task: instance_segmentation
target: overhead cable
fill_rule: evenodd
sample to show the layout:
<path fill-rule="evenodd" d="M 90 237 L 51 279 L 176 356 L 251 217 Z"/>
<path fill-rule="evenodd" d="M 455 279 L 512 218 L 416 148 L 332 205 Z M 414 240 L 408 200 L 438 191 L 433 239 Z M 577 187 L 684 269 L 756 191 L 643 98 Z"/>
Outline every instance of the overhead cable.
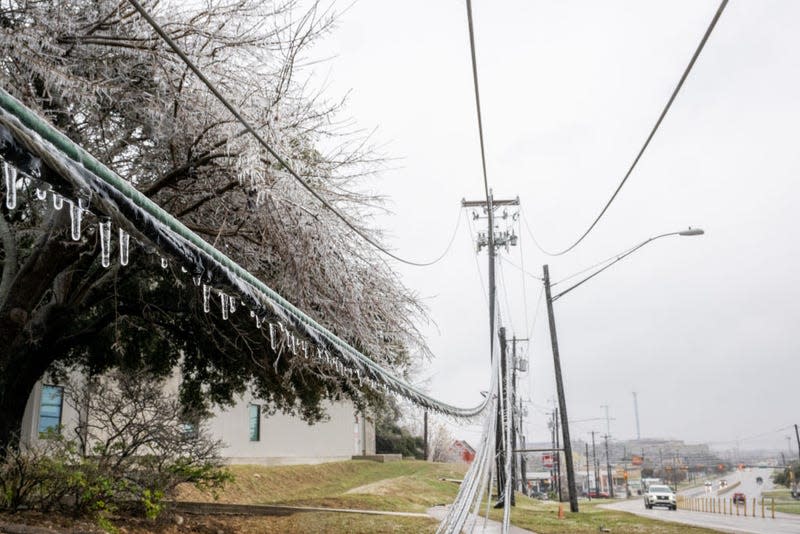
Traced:
<path fill-rule="evenodd" d="M 491 209 L 489 202 L 490 193 L 489 188 L 486 160 L 483 128 L 477 66 L 475 41 L 474 34 L 474 29 L 471 0 L 466 0 L 470 46 L 473 81 L 477 115 L 483 177 L 484 186 L 487 203 L 487 207 Z"/>
<path fill-rule="evenodd" d="M 588 228 L 576 241 L 566 248 L 557 252 L 548 251 L 539 245 L 529 228 L 531 236 L 539 249 L 548 256 L 559 256 L 567 253 L 581 243 L 596 226 L 612 204 L 632 173 L 657 131 L 672 105 L 716 25 L 729 0 L 722 0 L 716 12 L 696 49 L 666 104 L 642 146 L 616 189 L 602 209 Z"/>
<path fill-rule="evenodd" d="M 212 93 L 276 161 L 281 164 L 292 177 L 325 207 L 329 210 L 349 228 L 366 242 L 384 254 L 402 263 L 414 266 L 423 267 L 433 265 L 442 259 L 447 251 L 434 260 L 418 262 L 405 259 L 389 251 L 362 231 L 344 215 L 340 212 L 302 178 L 298 174 L 257 131 L 243 116 L 236 107 L 231 104 L 185 53 L 168 35 L 137 0 L 127 0 L 129 2 L 173 51 L 177 54 L 184 63 L 204 84 Z"/>

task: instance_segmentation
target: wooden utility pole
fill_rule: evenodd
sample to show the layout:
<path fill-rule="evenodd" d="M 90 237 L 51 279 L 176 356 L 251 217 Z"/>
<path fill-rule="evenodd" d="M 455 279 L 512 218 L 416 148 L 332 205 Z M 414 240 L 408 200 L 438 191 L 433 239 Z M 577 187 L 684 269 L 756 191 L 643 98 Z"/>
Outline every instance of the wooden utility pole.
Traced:
<path fill-rule="evenodd" d="M 592 451 L 594 468 L 595 482 L 595 488 L 598 495 L 600 491 L 599 466 L 596 451 L 595 434 L 597 432 L 593 431 L 591 432 L 592 438 Z"/>
<path fill-rule="evenodd" d="M 482 208 L 487 217 L 487 233 L 478 235 L 477 244 L 477 252 L 484 247 L 488 248 L 489 321 L 490 347 L 490 356 L 493 357 L 494 345 L 496 305 L 496 293 L 495 268 L 497 248 L 501 246 L 514 246 L 517 242 L 517 236 L 511 231 L 496 233 L 495 228 L 495 210 L 501 206 L 519 206 L 519 198 L 503 200 L 495 200 L 491 189 L 486 200 L 472 201 L 462 200 L 462 208 Z M 501 487 L 503 487 L 505 474 L 504 465 L 500 463 L 503 456 L 502 446 L 503 442 L 502 419 L 500 415 L 500 405 L 503 399 L 498 399 L 498 413 L 496 429 L 496 447 L 498 494 Z M 500 327 L 498 334 L 500 338 L 501 360 L 501 366 L 505 365 L 505 329 Z M 495 506 L 499 507 L 503 505 L 503 495 Z M 503 379 L 505 384 L 505 368 L 503 367 Z M 508 214 L 504 214 L 502 218 L 506 218 Z"/>
<path fill-rule="evenodd" d="M 798 448 L 798 455 L 800 459 L 800 433 L 798 430 L 798 424 L 794 424 L 794 428 L 795 428 L 797 442 Z"/>
<path fill-rule="evenodd" d="M 607 475 L 609 483 L 609 494 L 611 498 L 614 498 L 614 485 L 613 480 L 610 463 L 608 440 L 610 436 L 607 434 L 603 436 L 605 440 L 606 459 L 607 467 Z"/>
<path fill-rule="evenodd" d="M 558 399 L 562 429 L 570 504 L 570 511 L 579 512 L 575 480 L 575 476 L 570 437 L 566 404 L 558 345 L 553 306 L 548 265 L 543 265 L 545 291 L 554 364 Z"/>
<path fill-rule="evenodd" d="M 589 494 L 590 478 L 589 459 L 590 461 L 589 452 L 589 448 L 588 441 L 585 445 L 586 468 L 587 493 L 587 494 L 591 500 L 591 496 L 588 495 Z"/>

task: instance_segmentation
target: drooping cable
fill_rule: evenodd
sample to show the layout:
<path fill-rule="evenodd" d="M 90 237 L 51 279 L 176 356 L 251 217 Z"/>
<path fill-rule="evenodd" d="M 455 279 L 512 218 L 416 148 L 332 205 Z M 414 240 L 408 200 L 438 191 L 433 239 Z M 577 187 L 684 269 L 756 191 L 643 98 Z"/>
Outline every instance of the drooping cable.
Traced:
<path fill-rule="evenodd" d="M 341 213 L 296 172 L 277 152 L 236 108 L 225 97 L 184 52 L 169 36 L 137 0 L 127 0 L 162 39 L 180 58 L 184 63 L 202 82 L 217 99 L 244 127 L 273 158 L 305 189 L 325 207 L 329 210 L 349 228 L 366 242 L 382 253 L 404 264 L 420 267 L 430 266 L 441 260 L 449 249 L 449 245 L 444 253 L 434 260 L 419 262 L 405 259 L 389 251 L 362 231 L 343 214 Z"/>
<path fill-rule="evenodd" d="M 551 252 L 540 246 L 534 236 L 532 231 L 528 228 L 530 234 L 540 251 L 549 256 L 560 256 L 572 250 L 585 239 L 596 226 L 612 204 L 634 170 L 667 114 L 715 27 L 729 0 L 722 0 L 715 14 L 707 28 L 701 40 L 662 111 L 642 146 L 619 184 L 607 202 L 591 224 L 586 230 L 576 241 L 566 248 L 557 252 Z"/>

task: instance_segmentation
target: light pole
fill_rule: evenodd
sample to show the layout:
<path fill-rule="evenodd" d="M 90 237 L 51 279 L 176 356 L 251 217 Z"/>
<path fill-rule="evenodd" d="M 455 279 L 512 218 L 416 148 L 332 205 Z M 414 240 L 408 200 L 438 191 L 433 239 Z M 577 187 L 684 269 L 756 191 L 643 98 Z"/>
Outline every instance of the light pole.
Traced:
<path fill-rule="evenodd" d="M 561 424 L 567 473 L 570 508 L 571 512 L 578 512 L 578 505 L 573 461 L 565 397 L 564 391 L 555 321 L 553 310 L 553 303 L 561 297 L 646 245 L 658 239 L 670 236 L 692 236 L 703 235 L 704 230 L 690 228 L 683 231 L 661 234 L 648 239 L 620 254 L 611 262 L 568 288 L 555 295 L 551 295 L 551 287 L 548 264 L 543 266 L 544 283 L 554 364 L 557 393 L 561 418 Z"/>

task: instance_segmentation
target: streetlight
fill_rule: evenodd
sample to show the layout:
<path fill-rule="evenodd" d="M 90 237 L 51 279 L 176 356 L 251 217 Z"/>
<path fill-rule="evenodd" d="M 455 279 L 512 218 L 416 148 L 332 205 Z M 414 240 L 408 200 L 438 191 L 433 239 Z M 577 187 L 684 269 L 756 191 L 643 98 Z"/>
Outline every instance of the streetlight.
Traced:
<path fill-rule="evenodd" d="M 563 445 L 566 463 L 570 504 L 570 511 L 578 512 L 577 494 L 567 413 L 556 330 L 553 309 L 553 302 L 646 245 L 660 238 L 671 236 L 696 236 L 705 234 L 702 229 L 690 227 L 686 230 L 662 234 L 652 237 L 621 253 L 610 263 L 566 289 L 555 295 L 551 295 L 551 288 L 548 265 L 543 265 L 544 283 L 555 372 L 558 399 L 562 422 Z M 611 488 L 613 496 L 613 482 Z"/>

